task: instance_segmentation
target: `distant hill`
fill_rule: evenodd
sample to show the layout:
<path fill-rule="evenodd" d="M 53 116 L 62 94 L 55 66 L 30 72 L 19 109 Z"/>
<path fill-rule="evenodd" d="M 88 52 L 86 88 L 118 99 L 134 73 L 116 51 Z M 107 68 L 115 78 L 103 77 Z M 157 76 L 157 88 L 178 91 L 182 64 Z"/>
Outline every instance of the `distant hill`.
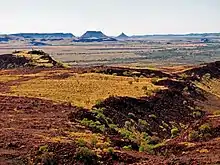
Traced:
<path fill-rule="evenodd" d="M 43 39 L 58 38 L 71 38 L 76 37 L 73 34 L 69 33 L 19 33 L 15 34 L 10 34 L 13 36 L 22 37 L 26 39 L 30 39 L 32 38 L 39 39 Z"/>
<path fill-rule="evenodd" d="M 119 36 L 118 36 L 115 38 L 121 39 L 125 39 L 129 38 L 126 34 L 122 32 Z"/>
<path fill-rule="evenodd" d="M 109 38 L 107 36 L 100 31 L 88 31 L 80 37 L 80 39 L 95 38 Z"/>
<path fill-rule="evenodd" d="M 19 40 L 20 38 L 19 37 L 15 37 L 10 35 L 0 35 L 0 42 L 8 42 L 12 40 Z"/>
<path fill-rule="evenodd" d="M 0 42 L 7 42 L 11 39 L 10 38 L 6 37 L 0 37 Z"/>
<path fill-rule="evenodd" d="M 75 39 L 74 38 L 73 42 L 98 42 L 113 41 L 117 41 L 116 39 L 109 37 L 104 34 L 100 31 L 87 31 L 87 32 L 80 37 L 81 38 Z"/>
<path fill-rule="evenodd" d="M 199 37 L 197 38 L 204 37 L 220 37 L 220 33 L 190 33 L 188 34 L 160 34 L 144 35 L 134 35 L 130 37 L 135 38 L 139 38 L 154 37 Z"/>

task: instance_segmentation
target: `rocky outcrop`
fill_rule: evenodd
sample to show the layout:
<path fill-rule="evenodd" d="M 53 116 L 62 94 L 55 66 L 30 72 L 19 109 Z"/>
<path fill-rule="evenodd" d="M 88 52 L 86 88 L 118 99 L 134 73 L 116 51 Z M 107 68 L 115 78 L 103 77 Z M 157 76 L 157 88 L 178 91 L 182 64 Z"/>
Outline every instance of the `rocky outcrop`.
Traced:
<path fill-rule="evenodd" d="M 40 50 L 34 50 L 30 51 L 16 51 L 12 53 L 14 54 L 6 54 L 0 55 L 0 69 L 5 69 L 18 68 L 31 67 L 38 68 L 36 67 L 43 68 L 62 68 L 66 67 L 62 63 L 58 62 L 55 60 L 48 54 Z"/>

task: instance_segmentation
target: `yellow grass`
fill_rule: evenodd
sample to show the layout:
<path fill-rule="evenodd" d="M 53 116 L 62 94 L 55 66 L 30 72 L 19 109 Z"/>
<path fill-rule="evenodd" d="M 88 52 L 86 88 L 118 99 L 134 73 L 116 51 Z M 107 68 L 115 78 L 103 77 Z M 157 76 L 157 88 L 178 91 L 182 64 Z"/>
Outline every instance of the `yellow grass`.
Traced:
<path fill-rule="evenodd" d="M 220 80 L 218 79 L 213 79 L 209 80 L 206 80 L 201 83 L 196 83 L 196 85 L 204 90 L 213 94 L 217 96 L 218 97 L 220 97 Z"/>
<path fill-rule="evenodd" d="M 66 79 L 59 80 L 55 79 L 47 79 L 43 77 L 38 77 L 38 78 L 23 82 L 17 86 L 12 86 L 11 89 L 12 93 L 16 95 L 23 96 L 36 97 L 50 99 L 56 101 L 61 101 L 70 102 L 77 106 L 81 106 L 83 107 L 90 108 L 100 100 L 106 99 L 110 96 L 124 96 L 137 97 L 146 96 L 145 92 L 142 88 L 146 85 L 150 91 L 158 88 L 151 83 L 151 79 L 143 78 L 133 79 L 133 78 L 108 75 L 99 74 L 95 73 L 90 73 L 88 74 L 72 74 L 72 76 Z"/>
<path fill-rule="evenodd" d="M 14 75 L 0 75 L 0 81 L 1 83 L 5 83 L 11 81 L 16 80 L 20 78 L 20 76 Z"/>

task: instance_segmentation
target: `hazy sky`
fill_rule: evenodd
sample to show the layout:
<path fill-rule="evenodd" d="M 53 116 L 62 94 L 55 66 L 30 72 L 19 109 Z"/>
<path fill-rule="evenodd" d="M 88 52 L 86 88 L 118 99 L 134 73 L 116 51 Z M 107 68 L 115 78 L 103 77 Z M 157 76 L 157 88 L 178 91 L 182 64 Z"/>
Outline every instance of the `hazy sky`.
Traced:
<path fill-rule="evenodd" d="M 0 0 L 0 33 L 34 32 L 70 32 L 78 36 L 88 30 L 100 30 L 109 35 L 117 35 L 123 31 L 129 35 L 134 34 L 177 33 L 206 32 L 220 32 L 220 0 Z"/>

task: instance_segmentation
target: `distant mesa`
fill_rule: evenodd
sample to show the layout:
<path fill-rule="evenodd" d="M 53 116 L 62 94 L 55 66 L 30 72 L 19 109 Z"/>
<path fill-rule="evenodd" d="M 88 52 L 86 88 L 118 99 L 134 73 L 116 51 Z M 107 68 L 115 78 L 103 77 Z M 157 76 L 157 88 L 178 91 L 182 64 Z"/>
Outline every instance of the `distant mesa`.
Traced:
<path fill-rule="evenodd" d="M 10 42 L 8 41 L 19 39 L 9 35 L 0 35 L 0 43 L 3 42 L 3 43 L 6 42 Z"/>
<path fill-rule="evenodd" d="M 107 36 L 100 31 L 88 31 L 80 37 L 81 39 L 94 38 L 109 38 Z"/>
<path fill-rule="evenodd" d="M 18 33 L 16 34 L 11 34 L 11 35 L 19 37 L 22 37 L 26 39 L 32 39 L 30 38 L 40 39 L 44 39 L 59 38 L 71 38 L 76 37 L 73 34 L 69 33 Z"/>
<path fill-rule="evenodd" d="M 88 31 L 79 38 L 72 41 L 75 42 L 98 42 L 113 41 L 117 41 L 116 39 L 109 37 L 104 34 L 100 31 Z"/>
<path fill-rule="evenodd" d="M 117 37 L 115 38 L 122 39 L 126 39 L 130 37 L 128 36 L 124 33 L 123 32 Z"/>
<path fill-rule="evenodd" d="M 10 38 L 6 37 L 0 37 L 0 42 L 7 42 L 11 39 Z"/>

